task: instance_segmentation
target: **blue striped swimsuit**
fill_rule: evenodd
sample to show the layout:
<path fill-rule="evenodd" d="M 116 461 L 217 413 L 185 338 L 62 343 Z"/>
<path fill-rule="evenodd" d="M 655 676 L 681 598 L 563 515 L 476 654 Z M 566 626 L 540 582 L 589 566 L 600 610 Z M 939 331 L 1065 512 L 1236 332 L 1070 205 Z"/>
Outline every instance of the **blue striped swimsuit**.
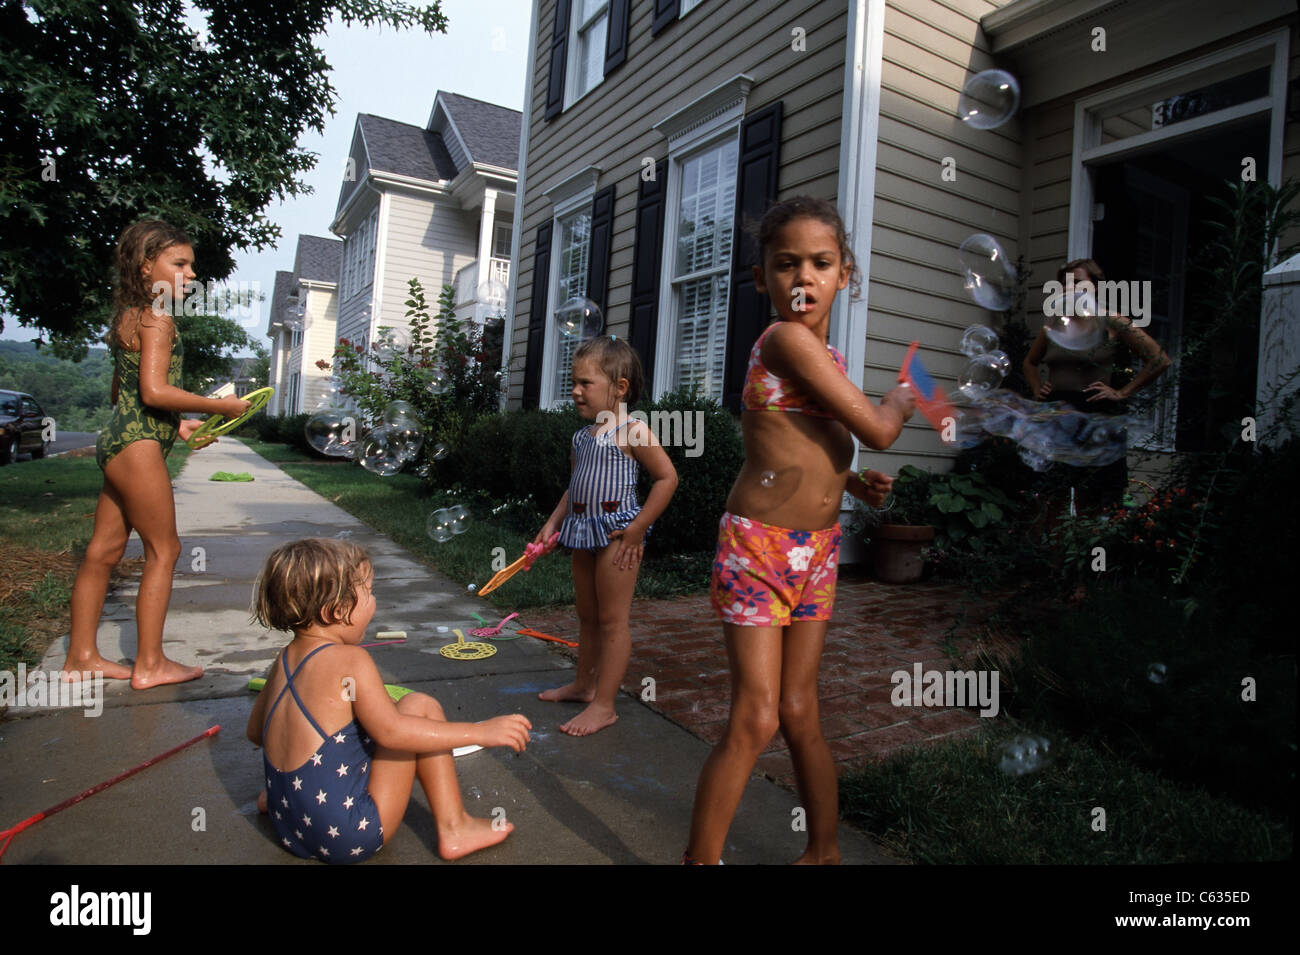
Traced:
<path fill-rule="evenodd" d="M 630 422 L 595 436 L 591 427 L 584 427 L 575 433 L 572 442 L 574 464 L 568 493 L 569 509 L 561 528 L 559 542 L 569 549 L 596 550 L 609 545 L 609 531 L 624 529 L 641 511 L 636 494 L 639 469 L 637 462 L 622 450 L 616 442 L 616 432 Z"/>

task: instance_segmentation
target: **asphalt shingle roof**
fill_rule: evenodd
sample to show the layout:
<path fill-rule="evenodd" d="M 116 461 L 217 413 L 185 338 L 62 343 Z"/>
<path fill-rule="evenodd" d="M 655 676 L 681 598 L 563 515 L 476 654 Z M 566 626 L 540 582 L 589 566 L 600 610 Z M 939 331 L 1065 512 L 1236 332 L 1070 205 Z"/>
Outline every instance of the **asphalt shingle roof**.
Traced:
<path fill-rule="evenodd" d="M 278 270 L 275 275 L 274 287 L 269 304 L 270 312 L 268 327 L 278 322 L 282 322 L 289 292 L 295 287 L 294 275 L 291 271 Z"/>
<path fill-rule="evenodd" d="M 341 239 L 303 235 L 299 235 L 293 272 L 298 279 L 337 284 L 340 276 L 343 244 Z"/>
<path fill-rule="evenodd" d="M 358 116 L 371 168 L 429 181 L 448 180 L 455 178 L 457 171 L 440 135 L 417 126 L 363 113 Z M 358 170 L 359 177 L 364 170 Z"/>
<path fill-rule="evenodd" d="M 522 112 L 453 93 L 439 92 L 438 96 L 455 125 L 473 161 L 516 170 L 521 136 Z"/>

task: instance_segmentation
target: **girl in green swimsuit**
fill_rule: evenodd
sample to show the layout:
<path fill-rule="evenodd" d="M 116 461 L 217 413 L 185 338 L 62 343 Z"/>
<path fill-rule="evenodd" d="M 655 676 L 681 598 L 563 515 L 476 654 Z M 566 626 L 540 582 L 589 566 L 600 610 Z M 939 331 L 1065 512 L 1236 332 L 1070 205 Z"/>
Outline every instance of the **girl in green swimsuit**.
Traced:
<path fill-rule="evenodd" d="M 116 360 L 112 396 L 116 408 L 109 424 L 100 434 L 95 451 L 105 479 L 96 508 L 92 537 L 75 582 L 71 602 L 71 638 L 63 678 L 78 679 L 85 673 L 101 673 L 105 678 L 128 679 L 136 690 L 200 677 L 203 668 L 186 666 L 165 658 L 162 649 L 163 626 L 170 597 L 173 569 L 180 552 L 171 482 L 164 460 L 177 437 L 187 439 L 201 422 L 179 418 L 182 411 L 237 416 L 246 410 L 249 402 L 237 398 L 207 399 L 180 389 L 182 350 L 171 316 L 152 305 L 161 290 L 174 303 L 182 300 L 185 286 L 194 280 L 192 243 L 183 232 L 161 221 L 146 220 L 128 227 L 117 243 L 115 313 L 108 339 Z M 133 667 L 105 659 L 98 651 L 96 635 L 111 572 L 122 556 L 132 528 L 140 534 L 146 559 L 137 602 L 137 654 Z"/>

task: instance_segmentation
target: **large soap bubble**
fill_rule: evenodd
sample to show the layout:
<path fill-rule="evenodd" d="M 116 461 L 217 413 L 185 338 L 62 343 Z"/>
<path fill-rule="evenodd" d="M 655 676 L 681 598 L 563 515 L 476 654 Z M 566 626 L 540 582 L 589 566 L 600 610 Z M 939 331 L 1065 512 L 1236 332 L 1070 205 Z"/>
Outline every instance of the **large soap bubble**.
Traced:
<path fill-rule="evenodd" d="M 450 527 L 453 534 L 459 534 L 463 533 L 468 529 L 468 525 L 470 518 L 470 514 L 467 508 L 463 505 L 457 504 L 447 510 L 450 521 Z"/>
<path fill-rule="evenodd" d="M 310 417 L 304 425 L 304 435 L 309 445 L 319 453 L 334 457 L 352 457 L 356 442 L 356 420 L 350 413 L 341 409 L 326 409 Z"/>
<path fill-rule="evenodd" d="M 961 352 L 970 359 L 997 349 L 999 342 L 998 336 L 992 329 L 982 325 L 974 325 L 967 328 L 964 333 L 959 347 Z"/>
<path fill-rule="evenodd" d="M 400 472 L 405 462 L 401 454 L 401 445 L 394 437 L 391 428 L 385 424 L 371 430 L 361 441 L 357 456 L 358 462 L 369 471 L 383 477 L 391 476 Z"/>
<path fill-rule="evenodd" d="M 1014 116 L 1019 105 L 1020 95 L 1019 83 L 1010 73 L 996 68 L 977 73 L 968 79 L 959 98 L 959 114 L 962 120 L 972 127 L 984 130 L 996 128 Z"/>
<path fill-rule="evenodd" d="M 600 310 L 596 303 L 583 297 L 574 297 L 563 303 L 555 313 L 556 326 L 561 335 L 568 339 L 585 340 L 601 335 L 604 321 Z"/>
<path fill-rule="evenodd" d="M 404 418 L 417 419 L 419 415 L 413 405 L 405 401 L 397 400 L 387 404 L 382 417 L 384 423 L 389 424 Z"/>
<path fill-rule="evenodd" d="M 958 391 L 971 401 L 981 401 L 1000 386 L 1008 370 L 1009 362 L 1001 351 L 978 355 L 967 364 L 959 376 Z"/>
<path fill-rule="evenodd" d="M 385 326 L 380 328 L 376 341 L 376 349 L 383 360 L 390 360 L 405 355 L 411 347 L 412 337 L 409 328 L 402 326 Z"/>
<path fill-rule="evenodd" d="M 424 436 L 423 429 L 419 422 L 411 418 L 403 417 L 396 417 L 386 425 L 390 432 L 390 445 L 403 462 L 412 461 L 416 458 L 423 444 Z"/>
<path fill-rule="evenodd" d="M 1048 337 L 1062 347 L 1074 351 L 1086 351 L 1101 345 L 1106 335 L 1105 318 L 1101 316 L 1093 294 L 1089 287 L 1083 286 L 1070 295 L 1064 292 L 1051 296 L 1043 302 L 1043 311 L 1045 316 L 1044 329 Z"/>
<path fill-rule="evenodd" d="M 437 509 L 428 517 L 426 524 L 426 529 L 429 536 L 438 543 L 443 543 L 451 539 L 454 534 L 452 527 L 452 519 L 447 509 Z"/>
<path fill-rule="evenodd" d="M 446 394 L 452 388 L 452 383 L 449 377 L 443 369 L 438 367 L 430 367 L 422 370 L 421 374 L 426 384 L 427 389 L 432 395 L 439 396 Z"/>
<path fill-rule="evenodd" d="M 505 284 L 494 278 L 479 284 L 476 293 L 476 301 L 483 309 L 486 317 L 495 317 L 504 315 L 507 303 L 508 290 Z"/>
<path fill-rule="evenodd" d="M 1014 268 L 997 240 L 986 234 L 979 233 L 969 237 L 959 246 L 958 257 L 963 269 L 964 287 L 976 302 L 983 307 L 992 311 L 1007 311 L 1014 303 L 1016 291 L 1016 277 Z"/>

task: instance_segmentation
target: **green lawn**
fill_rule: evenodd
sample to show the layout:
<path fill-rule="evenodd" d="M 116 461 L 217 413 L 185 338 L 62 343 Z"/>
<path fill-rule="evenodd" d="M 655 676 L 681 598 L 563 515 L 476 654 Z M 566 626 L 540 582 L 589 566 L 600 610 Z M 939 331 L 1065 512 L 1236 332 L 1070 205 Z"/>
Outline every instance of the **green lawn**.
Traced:
<path fill-rule="evenodd" d="M 493 521 L 485 510 L 469 501 L 473 516 L 465 532 L 442 544 L 427 535 L 427 517 L 436 509 L 458 502 L 448 492 L 427 493 L 420 479 L 407 472 L 383 479 L 346 460 L 311 457 L 285 445 L 268 443 L 242 436 L 241 441 L 296 479 L 387 536 L 432 567 L 462 585 L 481 587 L 494 575 L 494 557 L 499 566 L 519 557 L 540 526 L 526 534 Z M 509 582 L 483 599 L 502 609 L 511 610 L 557 605 L 573 605 L 574 593 L 569 559 L 561 549 L 535 562 L 530 571 L 516 574 Z M 635 589 L 638 597 L 662 598 L 702 592 L 707 589 L 712 553 L 646 560 Z"/>
<path fill-rule="evenodd" d="M 16 579 L 31 567 L 48 564 L 55 567 L 0 601 L 0 669 L 12 669 L 20 662 L 35 665 L 54 638 L 67 631 L 69 601 L 77 564 L 92 533 L 94 509 L 104 479 L 92 453 L 88 456 L 64 456 L 20 462 L 0 468 L 0 557 L 9 580 Z M 189 448 L 179 443 L 167 460 L 169 472 L 175 478 L 189 457 Z"/>
<path fill-rule="evenodd" d="M 1018 731 L 1003 720 L 977 735 L 903 751 L 862 772 L 840 779 L 841 817 L 864 828 L 894 850 L 920 864 L 1151 864 L 1244 862 L 1287 859 L 1292 855 L 1293 828 L 1285 821 L 1137 768 L 1134 763 L 1046 730 L 1054 756 L 1046 767 L 1019 777 L 1004 775 L 998 767 L 1000 745 Z M 1096 810 L 1104 810 L 1105 830 L 1094 828 L 1103 817 Z"/>

